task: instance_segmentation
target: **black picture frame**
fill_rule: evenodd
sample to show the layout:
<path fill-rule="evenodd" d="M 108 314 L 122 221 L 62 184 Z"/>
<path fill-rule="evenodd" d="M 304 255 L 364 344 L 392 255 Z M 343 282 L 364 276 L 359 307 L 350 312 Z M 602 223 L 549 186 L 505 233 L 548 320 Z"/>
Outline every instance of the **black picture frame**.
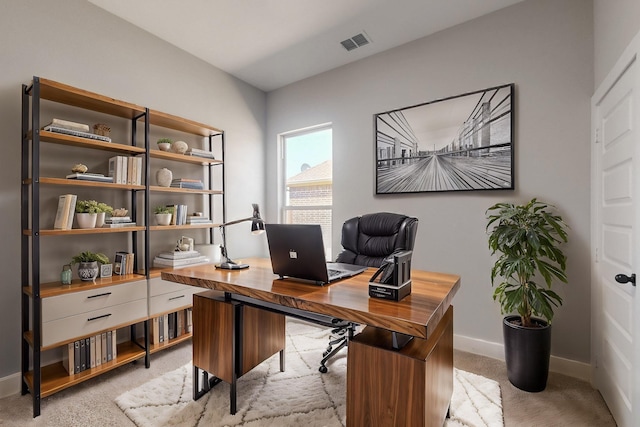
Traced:
<path fill-rule="evenodd" d="M 515 85 L 511 83 L 376 114 L 374 114 L 376 159 L 376 194 L 420 193 L 433 192 L 498 190 L 514 190 L 514 93 Z"/>

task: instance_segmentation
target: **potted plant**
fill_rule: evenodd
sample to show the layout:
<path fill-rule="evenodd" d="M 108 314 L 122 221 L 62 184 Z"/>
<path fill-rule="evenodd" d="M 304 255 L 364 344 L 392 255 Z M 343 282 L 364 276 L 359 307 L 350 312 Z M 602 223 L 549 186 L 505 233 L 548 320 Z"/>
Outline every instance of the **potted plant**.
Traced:
<path fill-rule="evenodd" d="M 559 215 L 549 212 L 554 207 L 534 199 L 525 204 L 497 203 L 487 210 L 490 254 L 499 254 L 491 270 L 492 287 L 498 281 L 492 297 L 500 303 L 502 314 L 509 314 L 503 320 L 503 329 L 508 377 L 511 383 L 522 390 L 533 392 L 542 391 L 546 386 L 550 356 L 551 324 L 555 308 L 562 304 L 562 298 L 551 289 L 554 281 L 567 282 L 566 271 L 566 258 L 559 246 L 567 241 L 567 226 Z"/>
<path fill-rule="evenodd" d="M 72 257 L 71 264 L 78 264 L 78 275 L 82 281 L 94 281 L 98 274 L 99 268 L 98 264 L 105 264 L 109 263 L 108 257 L 102 253 L 96 253 L 88 251 L 84 251 Z"/>
<path fill-rule="evenodd" d="M 173 142 L 172 139 L 168 138 L 161 138 L 157 140 L 157 142 L 158 148 L 162 151 L 170 151 L 172 142 Z"/>
<path fill-rule="evenodd" d="M 101 202 L 97 203 L 97 217 L 95 226 L 97 227 L 101 227 L 104 225 L 106 216 L 108 215 L 111 216 L 113 212 L 114 208 L 110 206 L 105 203 Z"/>
<path fill-rule="evenodd" d="M 168 225 L 171 223 L 172 215 L 172 208 L 165 206 L 157 206 L 154 210 L 156 222 L 159 225 Z"/>
<path fill-rule="evenodd" d="M 84 229 L 89 228 L 95 228 L 96 224 L 97 216 L 98 210 L 99 212 L 98 203 L 94 200 L 78 200 L 75 209 L 77 222 L 79 227 Z"/>

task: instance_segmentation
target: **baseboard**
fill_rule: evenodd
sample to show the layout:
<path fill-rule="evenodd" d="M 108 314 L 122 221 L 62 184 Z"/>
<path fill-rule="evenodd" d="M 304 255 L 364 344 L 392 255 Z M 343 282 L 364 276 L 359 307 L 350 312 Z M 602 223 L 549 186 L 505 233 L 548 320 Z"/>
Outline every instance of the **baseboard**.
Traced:
<path fill-rule="evenodd" d="M 16 394 L 20 393 L 21 387 L 21 381 L 20 383 L 21 376 L 20 372 L 18 372 L 5 377 L 0 378 L 0 399 L 6 397 Z"/>
<path fill-rule="evenodd" d="M 454 347 L 455 349 L 496 359 L 504 361 L 504 344 L 492 342 L 482 340 L 459 335 L 454 335 Z M 549 370 L 583 380 L 592 383 L 592 369 L 590 364 L 551 355 Z"/>

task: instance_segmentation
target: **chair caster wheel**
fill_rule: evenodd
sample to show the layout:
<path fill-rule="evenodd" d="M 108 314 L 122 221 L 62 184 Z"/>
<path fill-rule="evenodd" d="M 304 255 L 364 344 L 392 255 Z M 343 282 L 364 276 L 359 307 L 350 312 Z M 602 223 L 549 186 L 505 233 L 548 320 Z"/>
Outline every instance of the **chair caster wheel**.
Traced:
<path fill-rule="evenodd" d="M 325 366 L 320 366 L 319 368 L 319 372 L 323 373 L 327 373 L 328 372 L 328 368 Z"/>

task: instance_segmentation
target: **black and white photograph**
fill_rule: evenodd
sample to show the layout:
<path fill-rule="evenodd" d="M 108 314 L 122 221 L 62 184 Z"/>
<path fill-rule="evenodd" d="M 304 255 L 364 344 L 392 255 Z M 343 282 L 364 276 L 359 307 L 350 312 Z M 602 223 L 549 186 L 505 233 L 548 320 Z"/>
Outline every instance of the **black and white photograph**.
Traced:
<path fill-rule="evenodd" d="M 513 139 L 514 127 L 513 98 L 514 84 L 508 84 L 386 112 L 375 115 L 376 153 L 376 194 L 514 189 L 513 159 Z"/>

